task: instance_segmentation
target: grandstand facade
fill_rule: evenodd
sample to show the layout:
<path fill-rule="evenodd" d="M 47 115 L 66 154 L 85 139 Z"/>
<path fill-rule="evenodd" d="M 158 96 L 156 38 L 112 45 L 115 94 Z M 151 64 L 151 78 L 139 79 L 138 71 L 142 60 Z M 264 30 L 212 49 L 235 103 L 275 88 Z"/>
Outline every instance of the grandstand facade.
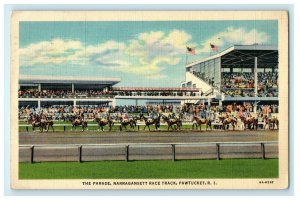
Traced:
<path fill-rule="evenodd" d="M 186 64 L 186 80 L 182 83 L 182 87 L 187 88 L 202 88 L 203 95 L 213 95 L 212 99 L 206 101 L 206 103 L 217 102 L 222 105 L 222 104 L 239 103 L 243 104 L 248 103 L 253 103 L 255 106 L 259 104 L 274 104 L 278 105 L 278 48 L 273 46 L 256 45 L 235 45 L 219 53 L 202 60 Z"/>
<path fill-rule="evenodd" d="M 106 106 L 115 105 L 115 100 L 111 92 L 112 86 L 120 82 L 120 78 L 94 77 L 81 77 L 59 76 L 27 76 L 21 75 L 19 79 L 19 89 L 18 93 L 19 107 L 26 106 L 30 105 L 38 108 L 46 106 L 54 106 L 52 105 L 63 106 L 67 105 L 74 106 L 89 105 Z"/>

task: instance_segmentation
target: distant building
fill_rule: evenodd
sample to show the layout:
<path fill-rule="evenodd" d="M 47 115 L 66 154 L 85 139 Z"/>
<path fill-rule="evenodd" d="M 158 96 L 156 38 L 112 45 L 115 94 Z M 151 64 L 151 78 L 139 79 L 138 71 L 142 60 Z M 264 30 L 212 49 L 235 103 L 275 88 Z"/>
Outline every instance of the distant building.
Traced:
<path fill-rule="evenodd" d="M 90 105 L 107 106 L 115 104 L 115 99 L 111 96 L 109 91 L 111 90 L 112 86 L 120 82 L 120 78 L 94 77 L 85 77 L 55 76 L 37 76 L 33 75 L 31 76 L 21 75 L 19 79 L 19 106 L 25 106 L 29 105 L 39 107 L 43 106 L 58 105 Z M 22 91 L 27 91 L 29 92 L 22 93 Z M 64 92 L 57 92 L 62 91 Z"/>

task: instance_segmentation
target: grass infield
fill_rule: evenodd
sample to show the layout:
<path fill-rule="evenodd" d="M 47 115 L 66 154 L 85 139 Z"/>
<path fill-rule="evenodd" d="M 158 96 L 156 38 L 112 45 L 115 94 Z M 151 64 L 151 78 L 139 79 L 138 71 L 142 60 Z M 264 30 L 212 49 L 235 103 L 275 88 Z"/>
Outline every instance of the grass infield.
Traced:
<path fill-rule="evenodd" d="M 47 162 L 30 164 L 28 163 L 19 163 L 19 179 L 156 179 L 179 178 L 278 178 L 278 159 L 268 159 L 264 160 L 260 159 L 225 159 L 223 160 L 182 160 L 173 162 L 168 160 L 150 161 L 131 161 L 127 162 L 123 161 L 112 161 L 90 162 L 76 163 L 78 162 Z"/>

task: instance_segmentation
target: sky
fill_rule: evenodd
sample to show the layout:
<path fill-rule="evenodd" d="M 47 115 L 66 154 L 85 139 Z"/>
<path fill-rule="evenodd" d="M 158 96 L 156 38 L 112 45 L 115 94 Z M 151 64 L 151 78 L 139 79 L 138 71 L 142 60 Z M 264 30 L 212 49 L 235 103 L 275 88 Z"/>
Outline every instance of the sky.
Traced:
<path fill-rule="evenodd" d="M 20 57 L 20 74 L 25 75 L 74 76 L 88 76 L 113 77 L 120 78 L 121 82 L 115 85 L 121 87 L 127 86 L 136 87 L 180 87 L 180 83 L 184 81 L 185 75 L 186 51 L 187 46 L 195 48 L 196 55 L 187 55 L 188 62 L 205 58 L 210 55 L 210 43 L 219 46 L 219 52 L 235 44 L 242 45 L 257 43 L 261 45 L 278 45 L 278 34 L 277 21 L 246 21 L 230 20 L 228 21 L 133 21 L 103 22 L 20 22 L 20 35 L 19 39 Z"/>

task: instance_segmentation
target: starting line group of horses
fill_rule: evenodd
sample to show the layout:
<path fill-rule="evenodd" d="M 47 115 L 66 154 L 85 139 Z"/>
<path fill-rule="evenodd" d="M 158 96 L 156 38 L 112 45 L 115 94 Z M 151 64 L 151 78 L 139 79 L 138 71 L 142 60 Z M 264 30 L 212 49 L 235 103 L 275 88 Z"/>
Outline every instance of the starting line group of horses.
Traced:
<path fill-rule="evenodd" d="M 177 117 L 173 114 L 165 115 L 159 113 L 154 116 L 146 116 L 142 113 L 137 116 L 129 116 L 125 118 L 121 116 L 115 116 L 107 115 L 103 117 L 95 117 L 94 120 L 98 125 L 98 131 L 104 131 L 104 127 L 107 126 L 111 132 L 113 126 L 116 121 L 120 123 L 119 127 L 120 131 L 127 130 L 128 125 L 133 131 L 137 125 L 137 121 L 144 122 L 144 130 L 148 129 L 150 132 L 150 126 L 154 125 L 156 131 L 160 129 L 161 120 L 167 124 L 167 130 L 181 130 L 182 125 L 183 125 L 181 116 Z M 253 129 L 257 130 L 259 125 L 259 120 L 254 117 L 248 117 L 248 118 L 241 116 L 239 118 L 227 116 L 220 116 L 218 122 L 219 125 L 215 125 L 222 129 L 229 129 L 230 124 L 234 131 L 239 121 L 243 124 L 244 129 Z M 50 128 L 54 131 L 54 124 L 53 120 L 47 117 L 41 119 L 37 116 L 32 116 L 27 120 L 28 124 L 32 124 L 32 130 L 35 131 L 35 128 L 39 128 L 40 132 L 46 131 L 47 133 Z M 201 132 L 202 125 L 206 125 L 206 131 L 208 128 L 213 129 L 213 121 L 209 119 L 203 118 L 197 116 L 193 116 L 192 123 L 192 130 L 200 130 Z M 88 130 L 88 123 L 81 116 L 69 115 L 66 120 L 71 122 L 73 131 L 77 127 L 81 125 L 82 131 Z M 279 122 L 276 117 L 270 118 L 266 116 L 262 118 L 264 123 L 263 128 L 264 130 L 268 126 L 269 129 L 274 129 L 279 127 Z"/>

